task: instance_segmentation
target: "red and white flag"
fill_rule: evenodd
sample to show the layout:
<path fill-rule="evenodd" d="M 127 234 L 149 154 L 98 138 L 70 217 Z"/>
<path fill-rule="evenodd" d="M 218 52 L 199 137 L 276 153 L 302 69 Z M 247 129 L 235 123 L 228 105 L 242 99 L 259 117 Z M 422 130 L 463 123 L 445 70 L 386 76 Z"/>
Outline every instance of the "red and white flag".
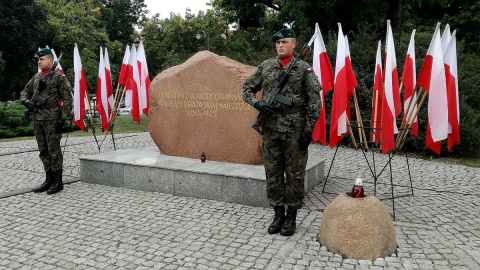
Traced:
<path fill-rule="evenodd" d="M 109 108 L 109 111 L 113 108 L 114 104 L 113 88 L 111 76 L 111 70 L 110 65 L 108 52 L 107 48 L 105 48 L 104 57 L 105 71 L 105 75 L 107 92 L 107 96 Z"/>
<path fill-rule="evenodd" d="M 348 94 L 348 98 L 349 100 L 353 96 L 353 92 L 358 85 L 358 83 L 355 76 L 352 64 L 350 52 L 349 48 L 349 44 L 347 35 L 345 35 L 346 60 L 345 60 L 347 71 L 346 69 L 347 75 L 347 80 Z M 350 114 L 349 112 L 349 116 L 350 118 Z"/>
<path fill-rule="evenodd" d="M 74 51 L 74 79 L 75 77 L 74 84 L 74 124 L 78 126 L 83 131 L 85 127 L 84 123 L 85 111 L 85 102 L 87 87 L 86 77 L 85 77 L 77 44 L 75 44 Z"/>
<path fill-rule="evenodd" d="M 134 44 L 131 48 L 130 58 L 129 60 L 128 69 L 129 73 L 127 74 L 126 93 L 131 96 L 131 109 L 132 107 L 131 114 L 133 120 L 140 124 L 140 117 L 141 113 L 140 102 L 139 91 L 141 86 L 140 79 L 139 70 L 137 60 L 137 56 Z M 126 99 L 129 97 L 127 95 Z"/>
<path fill-rule="evenodd" d="M 128 64 L 130 56 L 130 47 L 131 46 L 127 45 L 122 62 L 121 69 L 120 67 L 120 72 L 118 82 L 119 85 L 126 85 L 127 76 L 128 72 Z"/>
<path fill-rule="evenodd" d="M 445 69 L 446 75 L 447 94 L 448 106 L 448 120 L 449 124 L 448 135 L 448 152 L 458 142 L 460 142 L 460 130 L 459 126 L 460 120 L 459 104 L 458 85 L 457 64 L 456 41 L 456 29 L 452 35 L 450 41 L 444 54 Z"/>
<path fill-rule="evenodd" d="M 422 87 L 425 91 L 429 93 L 428 110 L 428 118 L 426 136 L 426 147 L 438 154 L 441 154 L 441 140 L 447 139 L 448 133 L 448 106 L 445 70 L 441 40 L 440 35 L 440 23 L 438 23 L 420 72 L 416 85 Z"/>
<path fill-rule="evenodd" d="M 401 79 L 404 87 L 404 96 L 403 100 L 404 104 L 404 117 L 415 118 L 413 119 L 408 119 L 409 123 L 407 124 L 412 124 L 412 129 L 411 127 L 410 133 L 415 136 L 418 136 L 418 118 L 414 114 L 417 110 L 417 95 L 415 90 L 416 78 L 415 46 L 414 38 L 416 29 L 414 29 L 412 33 L 407 53 L 405 60 L 403 72 Z"/>
<path fill-rule="evenodd" d="M 382 71 L 381 48 L 381 41 L 379 40 L 377 49 L 375 69 L 373 90 L 372 99 L 371 127 L 372 128 L 371 139 L 372 142 L 379 142 L 381 137 L 381 113 L 383 98 L 383 92 L 384 94 L 383 85 Z"/>
<path fill-rule="evenodd" d="M 382 149 L 382 153 L 385 154 L 394 149 L 395 145 L 394 134 L 399 132 L 396 123 L 396 118 L 401 110 L 398 76 L 393 36 L 389 19 L 387 22 L 387 29 L 385 61 L 384 90 L 384 98 L 382 108 L 382 130 L 381 135 Z"/>
<path fill-rule="evenodd" d="M 342 140 L 343 136 L 347 131 L 347 110 L 349 106 L 348 97 L 347 69 L 346 64 L 347 54 L 345 38 L 340 23 L 338 23 L 339 29 L 337 47 L 337 53 L 335 71 L 335 78 L 333 95 L 331 119 L 329 144 L 332 149 L 338 142 Z"/>
<path fill-rule="evenodd" d="M 312 135 L 312 139 L 314 142 L 318 141 L 324 145 L 326 145 L 326 111 L 324 97 L 327 93 L 333 89 L 334 83 L 334 77 L 333 73 L 324 42 L 317 22 L 315 28 L 315 35 L 313 57 L 313 69 L 317 76 L 319 80 L 321 86 L 320 97 L 322 105 L 319 118 L 314 127 Z"/>
<path fill-rule="evenodd" d="M 450 27 L 448 23 L 445 27 L 444 31 L 441 37 L 442 48 L 445 56 L 445 54 L 447 49 L 449 44 L 450 44 L 451 36 L 452 38 L 452 33 L 450 31 Z"/>
<path fill-rule="evenodd" d="M 390 61 L 391 68 L 392 70 L 391 74 L 392 78 L 392 87 L 393 97 L 395 108 L 395 117 L 399 116 L 402 110 L 401 106 L 401 102 L 399 82 L 398 71 L 396 61 L 395 45 L 394 43 L 393 34 L 390 22 L 390 20 L 387 20 L 387 32 L 385 52 L 385 61 Z M 395 134 L 399 132 L 395 124 Z M 386 65 L 384 66 L 384 71 L 387 72 Z M 390 53 L 392 57 L 387 56 Z M 385 80 L 385 74 L 384 77 Z"/>
<path fill-rule="evenodd" d="M 140 41 L 137 54 L 137 59 L 139 76 L 140 80 L 139 98 L 140 104 L 140 114 L 148 115 L 149 105 L 149 95 L 148 93 L 150 85 L 150 80 L 149 76 L 147 63 L 144 46 L 143 45 L 143 41 Z"/>
<path fill-rule="evenodd" d="M 105 61 L 103 53 L 103 48 L 101 46 L 100 49 L 99 67 L 97 84 L 96 95 L 96 108 L 100 115 L 102 129 L 109 131 L 109 107 L 107 87 L 105 67 Z"/>

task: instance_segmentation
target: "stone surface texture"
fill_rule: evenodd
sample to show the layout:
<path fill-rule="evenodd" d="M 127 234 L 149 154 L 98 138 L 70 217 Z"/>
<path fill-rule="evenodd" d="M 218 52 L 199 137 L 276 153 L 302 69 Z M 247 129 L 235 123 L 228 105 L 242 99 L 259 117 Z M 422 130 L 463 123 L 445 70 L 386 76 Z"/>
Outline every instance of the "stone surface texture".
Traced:
<path fill-rule="evenodd" d="M 209 160 L 203 163 L 199 159 L 195 159 L 165 155 L 161 153 L 155 146 L 146 148 L 122 150 L 94 155 L 80 156 L 80 177 L 82 182 L 144 191 L 165 193 L 180 196 L 214 200 L 256 206 L 269 207 L 265 192 L 266 188 L 265 172 L 263 165 L 236 164 Z M 305 193 L 309 192 L 324 179 L 324 161 L 319 155 L 309 155 L 305 178 Z"/>
<path fill-rule="evenodd" d="M 254 207 L 245 205 L 91 184 L 79 181 L 66 185 L 63 191 L 53 195 L 20 192 L 42 183 L 45 177 L 42 164 L 39 159 L 35 140 L 0 142 L 0 270 L 25 269 L 86 269 L 90 270 L 121 269 L 270 269 L 275 270 L 298 269 L 419 270 L 430 269 L 461 270 L 480 269 L 480 169 L 456 164 L 439 162 L 441 158 L 423 159 L 410 157 L 407 164 L 405 156 L 397 154 L 393 157 L 372 151 L 365 156 L 361 151 L 341 146 L 337 150 L 317 144 L 310 144 L 309 154 L 326 158 L 325 175 L 329 175 L 325 188 L 320 184 L 307 193 L 303 208 L 298 211 L 296 233 L 289 237 L 266 233 L 274 213 L 272 208 Z M 340 194 L 350 191 L 357 177 L 363 178 L 365 193 L 374 194 L 374 180 L 366 156 L 371 163 L 374 157 L 379 172 L 391 158 L 395 199 L 393 205 L 390 173 L 385 172 L 377 179 L 375 196 L 383 202 L 391 214 L 395 214 L 394 224 L 398 247 L 396 254 L 374 260 L 347 259 L 318 244 L 318 235 L 326 206 Z M 80 178 L 80 156 L 98 154 L 98 147 L 92 135 L 83 137 L 62 137 L 62 150 L 65 144 L 64 176 L 67 181 Z M 132 134 L 115 134 L 116 150 L 157 147 L 148 132 Z M 101 147 L 102 153 L 115 151 L 109 133 Z M 414 197 L 408 179 L 407 166 L 411 172 Z M 104 134 L 96 133 L 100 142 Z"/>
<path fill-rule="evenodd" d="M 208 51 L 202 51 L 193 56 L 183 64 L 169 68 L 158 75 L 152 82 L 150 89 L 149 131 L 155 143 L 164 154 L 168 155 L 191 158 L 199 158 L 203 151 L 206 155 L 207 160 L 244 164 L 261 164 L 261 136 L 251 128 L 258 114 L 257 110 L 243 101 L 240 94 L 242 85 L 248 76 L 254 71 L 255 67 L 245 65 L 223 56 L 219 56 Z"/>
<path fill-rule="evenodd" d="M 340 254 L 348 258 L 368 260 L 373 260 L 392 255 L 396 250 L 397 246 L 392 219 L 386 207 L 374 196 L 369 195 L 362 198 L 353 198 L 345 193 L 341 193 L 326 207 L 320 228 L 320 244 L 332 251 Z"/>

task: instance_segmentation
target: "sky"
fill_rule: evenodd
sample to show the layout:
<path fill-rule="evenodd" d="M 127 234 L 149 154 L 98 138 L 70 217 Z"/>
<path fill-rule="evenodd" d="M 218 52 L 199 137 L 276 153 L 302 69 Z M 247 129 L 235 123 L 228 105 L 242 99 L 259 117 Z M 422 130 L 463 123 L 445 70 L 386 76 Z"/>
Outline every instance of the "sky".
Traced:
<path fill-rule="evenodd" d="M 192 13 L 196 15 L 200 9 L 201 10 L 206 11 L 208 7 L 207 7 L 206 3 L 210 0 L 161 0 L 163 1 L 155 0 L 145 0 L 144 2 L 147 6 L 150 11 L 148 15 L 150 17 L 157 13 L 160 13 L 160 18 L 170 18 L 170 12 L 179 13 L 183 18 L 185 13 L 186 8 L 190 8 Z"/>

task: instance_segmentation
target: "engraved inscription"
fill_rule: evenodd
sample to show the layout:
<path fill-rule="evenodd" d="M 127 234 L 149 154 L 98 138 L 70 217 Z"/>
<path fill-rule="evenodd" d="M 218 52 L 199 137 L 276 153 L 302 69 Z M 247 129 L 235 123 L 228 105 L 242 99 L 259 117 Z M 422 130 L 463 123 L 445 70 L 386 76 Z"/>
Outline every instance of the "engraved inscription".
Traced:
<path fill-rule="evenodd" d="M 228 94 L 216 92 L 204 92 L 210 90 L 206 84 L 192 84 L 193 91 L 188 93 L 172 92 L 165 92 L 159 93 L 159 106 L 164 107 L 181 110 L 187 117 L 217 117 L 221 111 L 243 111 L 252 110 L 251 106 L 243 101 L 240 93 L 236 94 Z"/>

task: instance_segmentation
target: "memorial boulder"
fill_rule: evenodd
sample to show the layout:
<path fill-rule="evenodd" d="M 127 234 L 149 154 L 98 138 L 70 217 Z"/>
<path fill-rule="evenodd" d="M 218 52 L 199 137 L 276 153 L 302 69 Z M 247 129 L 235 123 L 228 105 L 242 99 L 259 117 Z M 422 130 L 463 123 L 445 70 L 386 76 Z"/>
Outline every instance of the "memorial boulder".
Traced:
<path fill-rule="evenodd" d="M 397 246 L 394 227 L 390 214 L 384 205 L 374 196 L 368 195 L 362 198 L 354 198 L 344 193 L 337 196 L 326 208 L 323 215 L 320 228 L 319 240 L 320 244 L 333 252 L 338 253 L 347 258 L 373 260 L 391 255 L 396 252 Z"/>
<path fill-rule="evenodd" d="M 251 128 L 259 112 L 243 101 L 240 93 L 245 80 L 257 68 L 242 64 L 226 57 L 216 55 L 208 51 L 203 51 L 194 55 L 184 63 L 170 68 L 157 75 L 151 84 L 149 92 L 150 99 L 149 122 L 149 131 L 153 140 L 163 154 L 175 156 L 200 159 L 203 152 L 207 161 L 211 160 L 225 162 L 245 164 L 261 164 L 261 136 Z"/>

